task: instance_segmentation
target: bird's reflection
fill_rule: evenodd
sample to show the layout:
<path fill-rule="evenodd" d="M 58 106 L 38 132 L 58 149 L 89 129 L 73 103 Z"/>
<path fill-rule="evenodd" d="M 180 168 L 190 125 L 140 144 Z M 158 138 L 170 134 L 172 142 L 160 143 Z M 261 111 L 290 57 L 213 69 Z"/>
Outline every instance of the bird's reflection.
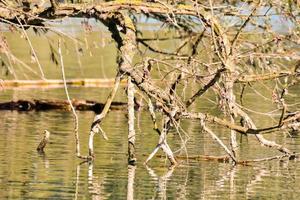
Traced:
<path fill-rule="evenodd" d="M 50 165 L 49 164 L 49 160 L 45 152 L 38 152 L 39 157 L 42 158 L 45 168 L 48 169 Z"/>
<path fill-rule="evenodd" d="M 45 172 L 43 169 L 43 173 L 44 173 L 48 174 L 50 170 L 50 163 L 48 158 L 45 152 L 38 152 L 38 155 L 39 159 L 33 161 L 33 167 L 34 165 L 33 170 L 34 170 L 33 172 L 34 180 L 39 180 L 39 174 L 40 164 L 44 166 Z"/>

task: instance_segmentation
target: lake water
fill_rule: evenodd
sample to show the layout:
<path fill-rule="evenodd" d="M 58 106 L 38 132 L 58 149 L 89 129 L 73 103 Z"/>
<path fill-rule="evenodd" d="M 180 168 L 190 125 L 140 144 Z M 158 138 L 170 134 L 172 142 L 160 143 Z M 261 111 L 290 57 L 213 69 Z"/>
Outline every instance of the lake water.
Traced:
<path fill-rule="evenodd" d="M 137 139 L 136 143 L 138 163 L 135 167 L 127 166 L 127 124 L 126 111 L 112 111 L 104 121 L 103 128 L 107 133 L 109 140 L 105 142 L 100 136 L 96 135 L 95 140 L 95 151 L 96 159 L 93 164 L 83 163 L 74 156 L 75 147 L 73 131 L 73 119 L 71 113 L 64 111 L 32 112 L 1 111 L 0 125 L 0 199 L 158 199 L 300 199 L 299 185 L 300 181 L 300 170 L 298 161 L 275 161 L 258 163 L 248 166 L 238 166 L 234 167 L 229 164 L 210 161 L 181 160 L 179 166 L 170 169 L 165 158 L 157 157 L 150 161 L 149 166 L 144 166 L 143 162 L 156 145 L 158 137 L 152 129 L 151 121 L 148 113 L 143 111 L 137 114 Z M 183 126 L 191 138 L 187 144 L 189 155 L 224 155 L 223 150 L 206 134 L 202 132 L 198 123 L 185 121 Z M 277 152 L 260 146 L 251 136 L 240 138 L 240 156 L 244 158 L 251 158 L 264 157 L 277 154 Z M 37 89 L 33 91 L 25 90 L 8 90 L 2 91 L 1 100 L 13 98 L 29 98 L 64 97 L 62 89 L 42 90 Z M 94 115 L 92 112 L 78 112 L 82 153 L 86 155 L 89 128 Z M 70 90 L 70 95 L 75 98 L 83 98 L 103 100 L 109 89 L 84 89 L 74 88 Z M 298 136 L 288 137 L 281 132 L 267 137 L 277 141 L 294 151 L 299 151 L 300 145 L 300 140 Z M 44 155 L 38 154 L 35 150 L 41 138 L 44 128 L 51 132 L 50 143 L 46 148 Z M 169 136 L 169 142 L 172 149 L 176 151 L 180 148 L 180 137 L 172 131 Z M 228 144 L 228 131 L 215 128 L 216 132 Z M 122 89 L 117 99 L 125 99 Z"/>
<path fill-rule="evenodd" d="M 286 160 L 257 163 L 246 166 L 232 166 L 231 164 L 200 160 L 180 160 L 180 164 L 173 168 L 168 168 L 169 164 L 162 152 L 150 162 L 148 166 L 142 164 L 157 144 L 158 136 L 152 129 L 152 124 L 149 114 L 144 111 L 136 112 L 136 150 L 138 162 L 136 166 L 127 166 L 127 124 L 126 111 L 111 111 L 102 124 L 110 140 L 106 141 L 99 135 L 95 135 L 95 152 L 96 160 L 92 163 L 84 163 L 75 157 L 75 146 L 73 130 L 73 119 L 71 113 L 66 111 L 28 112 L 6 111 L 0 111 L 0 199 L 300 199 L 300 173 L 299 162 Z M 67 78 L 81 77 L 96 78 L 114 77 L 115 72 L 115 49 L 105 33 L 93 32 L 85 36 L 75 26 L 74 33 L 89 38 L 77 47 L 83 47 L 83 55 L 79 55 L 72 51 L 64 50 Z M 198 121 L 183 121 L 182 126 L 190 138 L 187 143 L 187 152 L 189 156 L 204 155 L 222 156 L 224 152 L 208 135 L 202 132 Z M 23 90 L 0 90 L 0 101 L 6 101 L 22 99 L 46 98 L 51 99 L 67 99 L 63 89 L 39 89 Z M 252 137 L 239 136 L 239 157 L 245 159 L 260 158 L 280 154 L 274 150 L 263 147 Z M 36 37 L 31 35 L 33 45 L 36 49 L 47 78 L 60 78 L 60 68 L 51 62 L 49 52 L 50 46 L 43 36 Z M 29 54 L 30 50 L 24 39 L 14 39 L 22 36 L 17 33 L 5 33 L 11 48 L 16 56 L 24 60 L 38 72 L 37 63 L 31 63 Z M 93 100 L 104 102 L 110 88 L 69 88 L 71 98 Z M 79 130 L 82 154 L 87 154 L 87 145 L 89 129 L 94 116 L 94 112 L 78 112 L 79 120 Z M 265 136 L 285 146 L 293 151 L 300 152 L 300 139 L 298 135 L 291 136 L 281 131 Z M 245 98 L 245 104 L 248 108 L 262 112 L 272 111 L 277 107 L 269 101 L 263 98 L 258 106 L 255 92 L 248 88 L 248 92 Z M 172 130 L 168 137 L 169 144 L 176 154 L 186 155 L 184 151 L 180 151 L 181 137 Z M 35 151 L 45 129 L 51 131 L 50 142 L 42 155 Z M 274 122 L 272 118 L 256 113 L 249 113 L 260 127 L 266 127 Z M 216 105 L 207 102 L 197 102 L 193 109 L 201 109 L 216 113 Z M 225 143 L 229 143 L 229 131 L 212 125 L 210 126 Z M 299 98 L 299 88 L 294 87 L 290 99 L 286 102 L 293 105 Z M 257 88 L 263 95 L 268 97 L 272 96 L 272 91 L 265 89 L 265 85 L 258 84 Z M 20 67 L 15 69 L 18 78 L 23 79 L 27 76 L 34 76 L 30 72 L 24 73 Z M 126 101 L 124 89 L 120 88 L 115 101 Z M 58 38 L 50 33 L 46 35 L 55 46 Z M 65 47 L 73 48 L 75 44 L 66 40 Z M 11 79 L 13 75 L 5 76 L 3 70 L 0 79 Z M 300 109 L 297 103 L 292 109 Z M 213 98 L 209 93 L 205 98 Z M 80 63 L 77 56 L 81 56 Z"/>

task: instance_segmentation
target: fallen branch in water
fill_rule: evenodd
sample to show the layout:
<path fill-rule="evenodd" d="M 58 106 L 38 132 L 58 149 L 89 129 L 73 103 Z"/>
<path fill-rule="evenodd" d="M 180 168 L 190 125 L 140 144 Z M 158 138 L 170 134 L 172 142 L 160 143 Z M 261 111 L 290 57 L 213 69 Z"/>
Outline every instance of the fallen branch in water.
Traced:
<path fill-rule="evenodd" d="M 238 164 L 245 165 L 250 164 L 248 163 L 262 162 L 274 160 L 282 160 L 283 158 L 287 158 L 287 157 L 291 160 L 295 160 L 298 156 L 295 154 L 291 155 L 287 154 L 282 154 L 284 155 L 280 155 L 269 157 L 264 158 L 249 160 L 243 160 L 238 162 Z"/>
<path fill-rule="evenodd" d="M 228 156 L 217 156 L 203 155 L 199 155 L 193 156 L 194 155 L 190 156 L 189 155 L 188 159 L 192 160 L 196 160 L 213 161 L 222 162 L 226 162 L 226 163 L 230 161 L 230 157 Z M 186 160 L 187 158 L 186 156 L 176 156 L 176 159 L 181 160 Z"/>
<path fill-rule="evenodd" d="M 212 161 L 223 162 L 227 162 L 225 163 L 229 162 L 230 158 L 229 156 L 218 156 L 202 155 L 189 155 L 188 158 L 189 160 L 193 160 L 200 161 L 200 160 L 207 161 Z M 187 160 L 187 156 L 182 156 L 178 155 L 174 157 L 176 158 L 174 159 L 179 160 Z M 167 156 L 163 155 L 157 155 L 156 153 L 155 157 L 160 158 L 164 158 Z M 146 154 L 141 154 L 144 156 L 149 156 Z"/>
<path fill-rule="evenodd" d="M 251 163 L 265 162 L 275 160 L 281 160 L 285 158 L 289 158 L 289 160 L 294 160 L 298 158 L 298 154 L 291 155 L 287 154 L 282 154 L 284 155 L 279 155 L 263 158 L 248 160 L 243 160 L 237 161 L 237 163 L 235 164 L 242 165 L 247 165 Z M 188 158 L 189 160 L 202 161 L 216 161 L 222 163 L 228 163 L 230 160 L 230 156 L 219 156 L 201 155 L 190 155 Z M 186 160 L 187 158 L 186 156 L 181 156 L 177 155 L 179 156 L 175 156 L 176 160 Z M 154 157 L 161 158 L 165 158 L 165 155 L 157 155 Z M 143 154 L 143 156 L 147 156 L 149 155 Z"/>
<path fill-rule="evenodd" d="M 57 99 L 53 100 L 49 100 L 43 99 L 39 100 L 33 99 L 35 100 L 21 100 L 5 102 L 0 103 L 0 110 L 9 110 L 26 111 L 30 111 L 34 110 L 38 111 L 55 110 L 70 110 L 71 108 L 69 102 L 66 100 L 61 100 Z M 94 101 L 84 100 L 78 100 L 75 99 L 71 100 L 73 106 L 74 106 L 75 110 L 84 111 L 94 111 L 95 113 L 99 113 L 103 110 L 104 106 L 104 103 L 102 103 Z M 113 110 L 120 110 L 126 108 L 127 104 L 128 103 L 118 102 L 112 102 L 110 109 Z"/>

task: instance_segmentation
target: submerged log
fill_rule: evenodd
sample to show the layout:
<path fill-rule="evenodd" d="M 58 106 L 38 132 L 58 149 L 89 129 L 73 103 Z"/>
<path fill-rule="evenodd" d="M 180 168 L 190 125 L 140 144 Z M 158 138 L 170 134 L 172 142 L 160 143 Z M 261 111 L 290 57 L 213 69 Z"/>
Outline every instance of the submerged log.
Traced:
<path fill-rule="evenodd" d="M 215 161 L 223 163 L 225 163 L 223 162 L 228 163 L 230 161 L 230 157 L 228 156 L 218 156 L 202 155 L 197 155 L 195 156 L 189 156 L 188 155 L 188 159 L 192 160 L 196 160 L 201 161 L 199 160 L 206 161 Z M 184 160 L 187 159 L 187 157 L 185 156 L 176 156 L 176 159 L 180 160 Z"/>
<path fill-rule="evenodd" d="M 53 100 L 48 100 L 44 99 L 38 100 L 34 99 L 36 100 L 23 100 L 4 102 L 0 103 L 0 110 L 9 110 L 26 111 L 37 110 L 35 111 L 56 110 L 70 110 L 71 108 L 69 102 L 66 100 L 61 100 L 57 99 Z M 83 111 L 94 111 L 95 113 L 99 113 L 103 110 L 104 106 L 104 103 L 96 102 L 97 101 L 81 100 L 72 100 L 72 104 L 76 110 Z M 110 109 L 113 110 L 117 110 L 124 109 L 127 107 L 127 103 L 119 102 L 112 102 Z"/>
<path fill-rule="evenodd" d="M 21 88 L 58 88 L 63 87 L 64 83 L 63 80 L 57 79 L 49 79 L 45 80 L 2 80 L 1 85 L 2 89 Z M 114 83 L 114 79 L 69 79 L 65 81 L 68 86 L 77 87 L 104 87 L 102 88 L 111 87 Z M 122 85 L 126 85 L 126 81 L 124 80 L 125 81 L 121 82 Z"/>
<path fill-rule="evenodd" d="M 19 100 L 17 101 L 13 101 L 0 103 L 0 110 L 13 110 L 24 111 L 28 111 L 32 110 L 35 106 L 35 103 L 33 101 L 23 100 Z"/>

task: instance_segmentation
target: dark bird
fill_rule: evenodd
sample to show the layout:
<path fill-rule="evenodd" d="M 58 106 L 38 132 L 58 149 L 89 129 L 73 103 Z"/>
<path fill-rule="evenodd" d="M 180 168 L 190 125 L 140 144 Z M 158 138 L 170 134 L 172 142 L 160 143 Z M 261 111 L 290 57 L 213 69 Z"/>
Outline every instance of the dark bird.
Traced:
<path fill-rule="evenodd" d="M 50 136 L 50 132 L 46 130 L 44 130 L 44 136 L 40 143 L 39 144 L 37 148 L 37 151 L 42 153 L 44 152 L 44 148 L 45 148 L 49 140 Z"/>

